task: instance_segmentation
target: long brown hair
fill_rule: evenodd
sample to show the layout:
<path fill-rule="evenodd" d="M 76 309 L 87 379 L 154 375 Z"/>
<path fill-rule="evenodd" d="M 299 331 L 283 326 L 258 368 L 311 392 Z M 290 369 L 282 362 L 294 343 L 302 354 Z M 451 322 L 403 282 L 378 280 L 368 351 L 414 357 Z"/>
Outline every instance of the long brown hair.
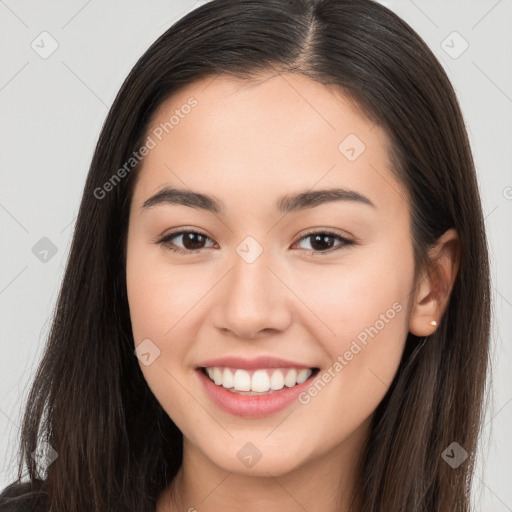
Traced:
<path fill-rule="evenodd" d="M 153 113 L 173 92 L 197 79 L 221 73 L 248 80 L 265 70 L 300 73 L 322 84 L 333 84 L 355 101 L 367 117 L 384 128 L 392 142 L 393 171 L 409 194 L 416 274 L 428 270 L 428 250 L 448 228 L 455 228 L 461 240 L 461 261 L 452 293 L 438 330 L 426 339 L 409 334 L 400 367 L 387 393 L 374 414 L 370 436 L 361 461 L 363 512 L 469 512 L 470 492 L 483 409 L 489 353 L 490 295 L 488 252 L 475 169 L 464 123 L 455 93 L 443 69 L 423 40 L 393 12 L 370 0 L 214 0 L 187 14 L 172 26 L 139 59 L 122 86 L 110 110 L 93 155 L 74 232 L 73 241 L 49 337 L 28 398 L 21 431 L 17 484 L 5 490 L 0 504 L 13 506 L 23 500 L 7 498 L 17 493 L 55 512 L 153 511 L 158 494 L 172 481 L 182 462 L 182 434 L 155 399 L 142 374 L 134 352 L 125 281 L 125 256 L 128 213 L 136 168 L 100 199 L 97 192 L 140 146 Z M 31 453 L 45 441 L 59 454 L 41 475 Z M 457 469 L 450 466 L 440 455 L 455 441 L 470 455 Z M 21 485 L 25 465 L 29 481 Z"/>

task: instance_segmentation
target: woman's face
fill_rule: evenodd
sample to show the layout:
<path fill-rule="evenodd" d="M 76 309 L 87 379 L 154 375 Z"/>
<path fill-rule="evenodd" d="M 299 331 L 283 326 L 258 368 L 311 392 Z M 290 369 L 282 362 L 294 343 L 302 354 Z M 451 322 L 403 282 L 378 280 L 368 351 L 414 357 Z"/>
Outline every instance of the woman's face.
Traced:
<path fill-rule="evenodd" d="M 390 170 L 387 137 L 380 127 L 372 124 L 339 92 L 298 75 L 284 74 L 251 84 L 223 76 L 205 79 L 188 86 L 163 103 L 150 124 L 146 150 L 131 202 L 127 252 L 127 287 L 134 338 L 141 370 L 157 400 L 184 434 L 185 447 L 209 463 L 231 472 L 281 475 L 321 457 L 355 453 L 367 433 L 371 416 L 388 389 L 399 364 L 409 328 L 414 271 L 409 208 L 405 193 Z"/>

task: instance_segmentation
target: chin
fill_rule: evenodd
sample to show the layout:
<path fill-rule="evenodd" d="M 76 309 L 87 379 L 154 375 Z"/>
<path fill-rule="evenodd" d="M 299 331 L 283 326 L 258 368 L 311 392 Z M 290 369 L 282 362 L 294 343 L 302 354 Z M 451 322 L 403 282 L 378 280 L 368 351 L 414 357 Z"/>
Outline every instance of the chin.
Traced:
<path fill-rule="evenodd" d="M 305 452 L 301 443 L 297 443 L 294 447 L 281 444 L 277 450 L 274 442 L 266 442 L 262 440 L 253 442 L 249 441 L 243 441 L 233 442 L 228 451 L 225 443 L 221 446 L 215 452 L 211 453 L 211 445 L 205 454 L 213 464 L 221 468 L 226 471 L 242 475 L 258 476 L 267 477 L 271 475 L 275 477 L 289 473 L 297 469 L 306 463 Z"/>

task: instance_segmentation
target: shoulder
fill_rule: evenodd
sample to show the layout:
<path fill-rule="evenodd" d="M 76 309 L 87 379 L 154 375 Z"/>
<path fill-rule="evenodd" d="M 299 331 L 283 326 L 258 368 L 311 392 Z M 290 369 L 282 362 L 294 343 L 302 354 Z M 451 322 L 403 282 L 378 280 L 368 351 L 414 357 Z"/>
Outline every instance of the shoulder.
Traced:
<path fill-rule="evenodd" d="M 0 492 L 0 512 L 49 512 L 49 508 L 46 499 L 46 495 L 38 493 L 38 490 L 43 482 L 39 480 L 34 485 L 30 482 L 22 482 L 16 481 L 8 486 Z"/>

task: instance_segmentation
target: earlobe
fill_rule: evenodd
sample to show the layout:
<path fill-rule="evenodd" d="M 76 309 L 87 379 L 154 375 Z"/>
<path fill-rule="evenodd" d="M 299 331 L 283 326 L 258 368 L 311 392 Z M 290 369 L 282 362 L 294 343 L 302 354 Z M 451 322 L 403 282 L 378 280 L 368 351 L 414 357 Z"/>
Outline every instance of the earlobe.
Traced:
<path fill-rule="evenodd" d="M 410 319 L 409 331 L 413 334 L 420 337 L 431 335 L 436 330 L 448 303 L 458 271 L 460 260 L 460 238 L 453 228 L 446 231 L 438 240 L 435 245 L 429 252 L 430 265 L 427 271 L 423 274 L 417 287 Z"/>

